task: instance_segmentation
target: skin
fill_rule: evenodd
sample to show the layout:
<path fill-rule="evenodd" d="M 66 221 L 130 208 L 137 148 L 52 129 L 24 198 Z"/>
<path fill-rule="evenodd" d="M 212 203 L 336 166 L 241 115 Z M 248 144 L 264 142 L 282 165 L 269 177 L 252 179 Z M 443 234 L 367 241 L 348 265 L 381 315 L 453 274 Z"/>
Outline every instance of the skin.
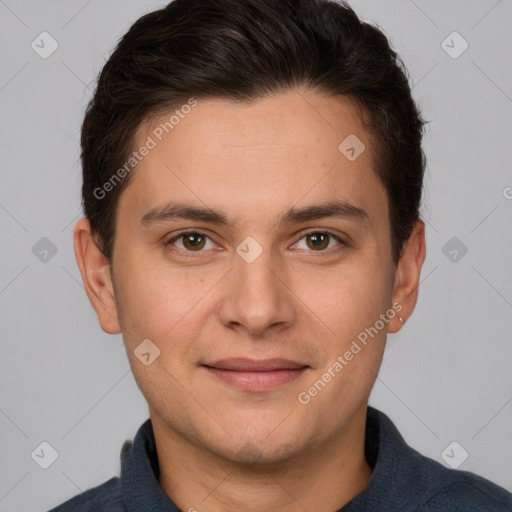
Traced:
<path fill-rule="evenodd" d="M 243 104 L 221 99 L 203 100 L 140 162 L 118 204 L 112 269 L 95 244 L 87 219 L 81 219 L 75 226 L 75 251 L 85 288 L 105 333 L 122 333 L 133 374 L 148 403 L 160 462 L 160 485 L 179 508 L 216 511 L 334 511 L 343 506 L 366 487 L 373 471 L 364 458 L 365 415 L 369 396 L 381 364 L 387 334 L 397 332 L 416 306 L 420 271 L 425 258 L 424 223 L 419 219 L 396 267 L 392 263 L 387 194 L 374 169 L 371 141 L 355 105 L 348 98 L 335 98 L 307 89 L 294 89 Z M 210 374 L 202 364 L 229 357 L 288 358 L 309 366 L 296 380 L 265 392 L 242 391 Z M 309 389 L 348 349 L 359 333 L 373 325 L 396 302 L 403 308 L 306 406 L 298 401 L 298 394 Z M 233 223 L 226 227 L 195 220 L 173 219 L 142 227 L 139 220 L 152 208 L 178 201 L 222 211 Z M 285 210 L 342 199 L 367 211 L 367 222 L 332 217 L 277 225 L 278 216 Z M 356 134 L 367 148 L 355 161 L 349 161 L 337 148 L 349 134 Z M 160 356 L 147 367 L 135 357 L 134 351 L 143 339 L 150 339 L 160 350 Z M 264 250 L 256 260 L 248 264 L 235 250 L 250 235 Z M 188 227 L 196 229 L 208 238 L 200 238 L 199 251 L 182 236 L 166 247 L 166 242 Z M 304 230 L 322 233 L 328 230 L 348 243 L 345 247 L 332 236 L 319 249 Z M 139 148 L 161 120 L 152 119 L 139 128 L 135 147 Z"/>

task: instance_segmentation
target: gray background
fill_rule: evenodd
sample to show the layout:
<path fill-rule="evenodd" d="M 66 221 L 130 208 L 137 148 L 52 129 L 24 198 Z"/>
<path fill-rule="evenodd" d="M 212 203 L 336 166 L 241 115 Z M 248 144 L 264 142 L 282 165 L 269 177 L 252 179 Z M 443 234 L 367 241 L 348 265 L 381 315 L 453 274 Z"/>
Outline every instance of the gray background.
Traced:
<path fill-rule="evenodd" d="M 0 0 L 0 36 L 2 63 L 0 69 L 1 149 L 0 228 L 1 232 L 0 275 L 0 511 L 43 511 L 118 474 L 121 442 L 132 437 L 149 412 L 131 374 L 120 335 L 110 336 L 102 332 L 83 289 L 72 246 L 73 225 L 80 215 L 79 127 L 98 72 L 117 40 L 139 16 L 162 3 L 131 0 L 28 1 Z M 459 469 L 474 471 L 512 491 L 510 460 L 512 453 L 512 393 L 510 363 L 512 356 L 512 205 L 511 138 L 512 133 L 511 0 L 367 0 L 350 2 L 363 19 L 376 22 L 388 35 L 409 68 L 414 94 L 426 118 L 431 121 L 424 141 L 428 162 L 422 215 L 427 224 L 427 252 L 416 311 L 398 334 L 390 335 L 381 372 L 369 402 L 391 416 L 409 445 L 446 465 L 441 454 L 455 440 L 470 454 Z M 58 459 L 45 471 L 30 456 L 44 440 L 58 451 Z M 44 60 L 30 46 L 46 30 L 60 45 L 52 55 Z M 459 58 L 451 58 L 441 44 L 455 30 L 470 44 Z M 46 236 L 57 248 L 56 255 L 41 253 L 48 241 L 38 242 Z M 461 49 L 461 40 L 448 40 L 452 53 Z M 448 452 L 455 462 L 462 456 L 460 447 Z"/>

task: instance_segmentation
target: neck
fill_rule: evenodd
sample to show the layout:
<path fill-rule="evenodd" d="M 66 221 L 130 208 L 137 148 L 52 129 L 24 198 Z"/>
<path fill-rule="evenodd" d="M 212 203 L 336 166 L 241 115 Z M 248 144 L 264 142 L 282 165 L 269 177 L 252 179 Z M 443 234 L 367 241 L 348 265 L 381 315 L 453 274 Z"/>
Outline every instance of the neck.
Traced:
<path fill-rule="evenodd" d="M 306 453 L 299 453 L 287 460 L 271 464 L 243 464 L 226 459 L 202 447 L 192 444 L 167 427 L 157 419 L 152 420 L 160 466 L 159 482 L 164 491 L 181 510 L 217 512 L 236 511 L 265 512 L 269 510 L 321 512 L 338 510 L 354 498 L 367 486 L 373 472 L 364 455 L 364 443 L 366 408 L 355 416 L 349 427 Z"/>

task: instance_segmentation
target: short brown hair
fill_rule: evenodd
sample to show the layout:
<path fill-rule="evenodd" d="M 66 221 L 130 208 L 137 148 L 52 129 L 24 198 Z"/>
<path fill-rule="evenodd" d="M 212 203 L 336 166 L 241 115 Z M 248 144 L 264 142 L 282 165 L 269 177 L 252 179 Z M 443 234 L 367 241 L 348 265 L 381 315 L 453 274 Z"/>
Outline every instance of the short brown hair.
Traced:
<path fill-rule="evenodd" d="M 393 261 L 395 265 L 418 217 L 422 193 L 425 158 L 421 145 L 424 122 L 412 97 L 404 64 L 380 29 L 361 21 L 346 2 L 330 0 L 174 0 L 165 8 L 145 15 L 135 22 L 121 40 L 101 71 L 95 93 L 86 111 L 81 137 L 83 178 L 82 204 L 101 251 L 111 262 L 115 231 L 116 208 L 120 195 L 130 180 L 131 173 L 101 198 L 97 192 L 129 158 L 137 130 L 146 119 L 162 114 L 187 102 L 191 98 L 219 98 L 248 101 L 302 85 L 330 95 L 351 97 L 361 107 L 371 137 L 376 170 L 388 194 Z"/>

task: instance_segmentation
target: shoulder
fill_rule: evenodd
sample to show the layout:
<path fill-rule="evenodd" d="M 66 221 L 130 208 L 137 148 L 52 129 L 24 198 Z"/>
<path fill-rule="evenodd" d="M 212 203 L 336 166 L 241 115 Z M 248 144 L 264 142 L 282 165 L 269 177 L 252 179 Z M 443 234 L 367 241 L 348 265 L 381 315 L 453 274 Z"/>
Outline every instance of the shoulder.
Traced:
<path fill-rule="evenodd" d="M 88 490 L 74 497 L 49 511 L 50 512 L 99 512 L 103 511 L 114 512 L 123 512 L 125 511 L 120 490 L 120 482 L 118 476 L 113 478 L 102 484 Z"/>
<path fill-rule="evenodd" d="M 426 458 L 426 465 L 430 467 L 433 484 L 425 495 L 417 512 L 512 512 L 512 495 L 507 490 L 476 474 L 466 471 L 447 469 L 436 461 Z"/>
<path fill-rule="evenodd" d="M 469 471 L 449 468 L 438 461 L 424 455 L 407 444 L 397 428 L 386 414 L 369 406 L 365 447 L 368 460 L 375 460 L 374 475 L 370 481 L 367 491 L 361 494 L 366 500 L 361 500 L 362 504 L 374 502 L 376 498 L 382 497 L 392 505 L 384 510 L 406 512 L 512 512 L 512 493 L 481 476 Z"/>

